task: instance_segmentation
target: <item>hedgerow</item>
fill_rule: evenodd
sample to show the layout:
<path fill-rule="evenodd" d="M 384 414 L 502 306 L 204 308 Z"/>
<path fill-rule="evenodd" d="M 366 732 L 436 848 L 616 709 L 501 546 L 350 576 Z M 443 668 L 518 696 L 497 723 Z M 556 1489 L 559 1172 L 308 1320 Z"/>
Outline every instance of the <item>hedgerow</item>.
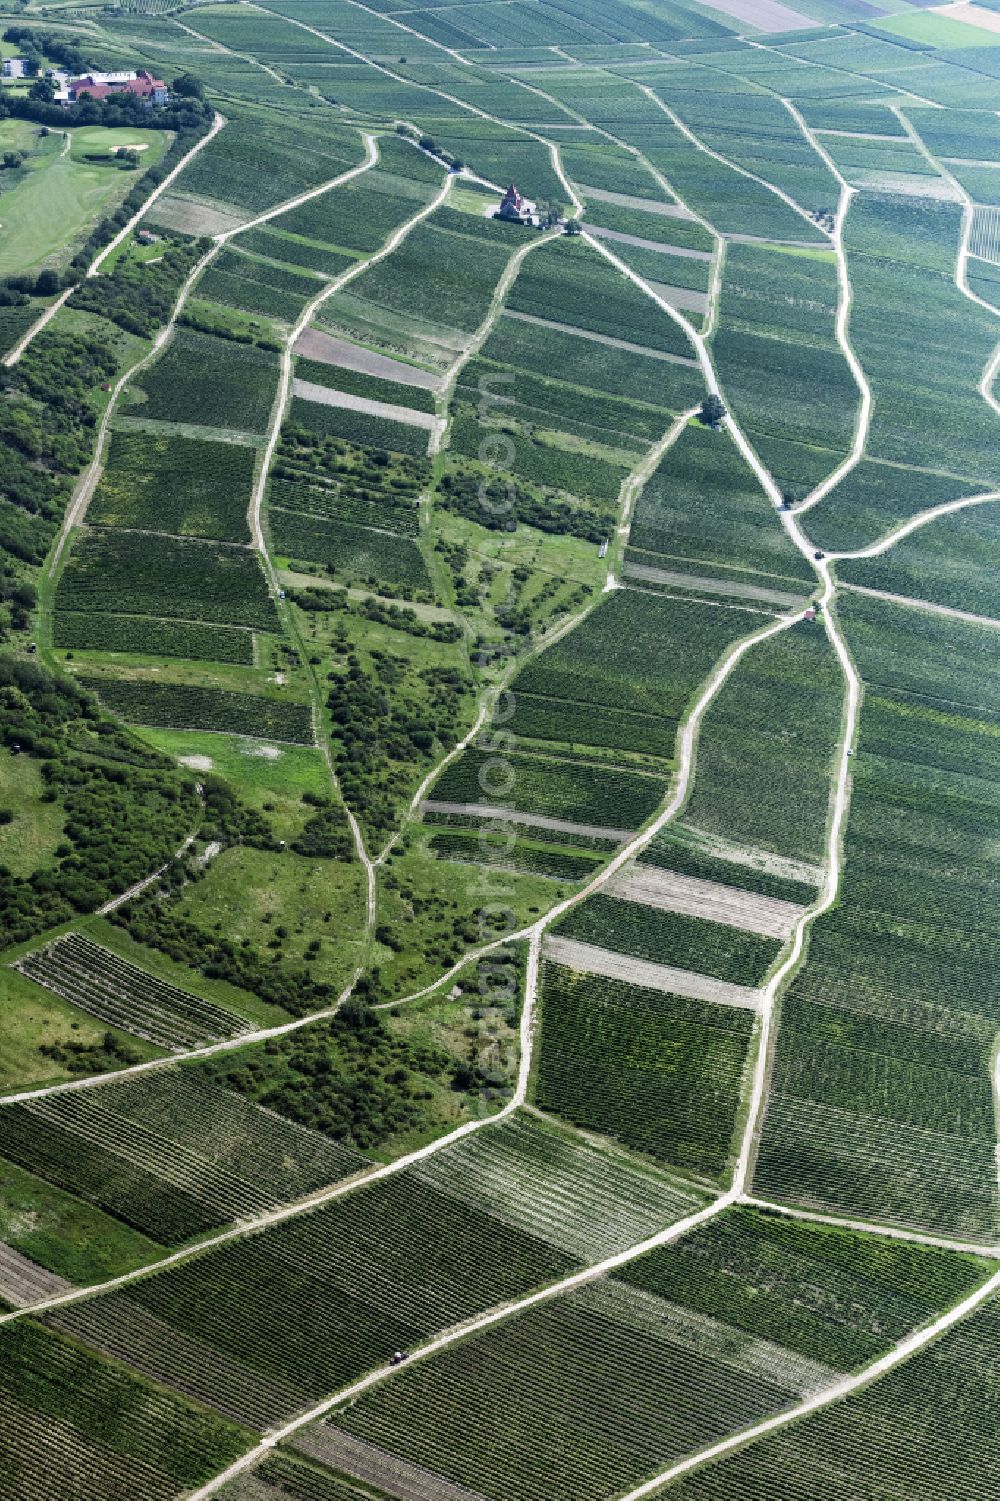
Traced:
<path fill-rule="evenodd" d="M 60 802 L 65 814 L 63 851 L 39 864 L 29 878 L 16 877 L 5 867 L 0 867 L 0 927 L 9 943 L 20 942 L 83 911 L 90 911 L 166 861 L 198 821 L 200 809 L 191 776 L 132 737 L 128 732 L 100 719 L 96 706 L 74 681 L 51 675 L 33 663 L 0 658 L 0 697 L 3 745 L 42 763 L 45 798 Z"/>

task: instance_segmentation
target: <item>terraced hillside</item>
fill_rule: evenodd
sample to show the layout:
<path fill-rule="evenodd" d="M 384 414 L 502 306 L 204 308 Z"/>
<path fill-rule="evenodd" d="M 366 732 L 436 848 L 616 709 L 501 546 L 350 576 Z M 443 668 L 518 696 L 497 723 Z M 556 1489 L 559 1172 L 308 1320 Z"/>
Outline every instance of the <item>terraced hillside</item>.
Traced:
<path fill-rule="evenodd" d="M 998 891 L 1000 284 L 1000 30 L 991 8 L 834 0 L 516 0 L 407 7 L 394 0 L 281 0 L 55 8 L 30 1 L 0 20 L 3 57 L 40 58 L 44 80 L 5 78 L 0 97 L 0 276 L 0 440 L 0 1501 L 635 1501 L 650 1495 L 780 1501 L 970 1501 L 1000 1492 L 995 1423 L 1000 1277 Z M 170 91 L 148 109 L 125 92 L 54 103 L 44 71 L 147 72 Z M 41 231 L 23 206 L 91 181 Z"/>

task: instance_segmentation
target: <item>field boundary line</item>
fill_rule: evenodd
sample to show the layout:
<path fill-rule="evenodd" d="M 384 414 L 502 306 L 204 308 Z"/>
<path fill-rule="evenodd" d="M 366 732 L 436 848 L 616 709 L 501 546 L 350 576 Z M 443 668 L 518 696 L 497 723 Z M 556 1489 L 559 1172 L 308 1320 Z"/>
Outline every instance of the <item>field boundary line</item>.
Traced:
<path fill-rule="evenodd" d="M 399 19 L 397 15 L 388 12 L 378 11 L 358 0 L 347 0 L 347 2 L 376 20 L 393 24 L 419 42 L 432 45 L 445 53 L 454 61 L 467 67 L 474 65 L 456 50 L 420 32 Z"/>
<path fill-rule="evenodd" d="M 651 100 L 671 121 L 674 125 L 695 147 L 731 170 L 761 186 L 776 196 L 813 228 L 829 239 L 830 235 L 820 227 L 805 208 L 783 189 L 756 173 L 732 161 L 703 142 L 693 130 L 655 92 L 651 86 L 630 80 L 638 90 Z"/>
<path fill-rule="evenodd" d="M 408 1356 L 407 1367 L 427 1359 L 456 1343 L 601 1278 L 634 1259 L 686 1235 L 729 1206 L 719 1200 L 686 1217 L 639 1244 L 516 1300 L 492 1308 L 481 1315 L 451 1327 L 425 1343 L 413 1347 Z M 189 1495 L 188 1501 L 200 1501 L 215 1493 L 237 1475 L 252 1467 L 276 1446 L 304 1427 L 366 1391 L 392 1378 L 399 1368 L 381 1366 L 367 1373 L 357 1381 L 326 1398 L 306 1412 L 263 1437 L 254 1447 L 219 1474 Z"/>
<path fill-rule="evenodd" d="M 795 624 L 805 612 L 773 621 L 732 645 L 720 659 L 678 732 L 678 774 L 671 797 L 658 816 L 627 845 L 582 890 L 563 900 L 529 927 L 484 946 L 480 954 L 527 937 L 529 948 L 521 1019 L 518 1080 L 511 1098 L 494 1116 L 466 1122 L 415 1151 L 360 1176 L 330 1186 L 298 1202 L 282 1206 L 259 1217 L 234 1224 L 193 1245 L 182 1247 L 153 1263 L 94 1286 L 76 1288 L 29 1307 L 0 1314 L 0 1324 L 53 1307 L 94 1297 L 145 1277 L 232 1240 L 267 1229 L 401 1171 L 470 1134 L 502 1122 L 525 1102 L 532 1064 L 535 1012 L 541 939 L 548 925 L 594 892 L 643 847 L 674 817 L 684 802 L 694 765 L 694 750 L 701 719 L 739 661 L 754 645 Z M 0 1107 L 77 1089 L 99 1087 L 122 1077 L 201 1058 L 283 1034 L 337 1012 L 343 996 L 329 1009 L 291 1022 L 159 1059 L 151 1059 L 123 1070 L 26 1091 L 0 1100 Z M 714 1214 L 736 1200 L 743 1183 L 735 1177 L 732 1187 L 708 1209 Z M 470 954 L 457 961 L 451 970 L 409 1000 L 435 989 L 477 956 Z M 759 1085 L 751 1098 L 761 1099 L 766 1049 L 758 1050 Z M 671 1226 L 662 1235 L 683 1233 Z M 743 1152 L 749 1151 L 750 1135 L 746 1137 Z"/>
<path fill-rule="evenodd" d="M 495 682 L 483 692 L 481 705 L 473 723 L 456 745 L 429 770 L 414 794 L 401 825 L 375 859 L 375 865 L 381 864 L 400 837 L 406 825 L 419 810 L 419 805 L 436 779 L 471 743 L 492 711 L 497 697 L 521 668 L 534 657 L 554 645 L 583 621 L 601 600 L 599 593 L 577 612 L 552 627 L 538 638 L 529 651 L 511 661 Z M 489 311 L 467 348 L 449 368 L 442 396 L 450 403 L 461 369 L 479 352 L 496 323 L 511 286 L 515 282 L 526 257 L 542 245 L 560 237 L 562 231 L 555 229 L 519 249 L 509 260 L 496 287 Z M 649 447 L 647 453 L 621 483 L 618 499 L 620 521 L 616 532 L 621 535 L 623 522 L 627 528 L 636 498 L 659 459 L 672 444 L 696 409 L 692 409 L 673 423 L 665 436 Z M 613 575 L 614 557 L 609 560 L 603 593 L 616 586 Z"/>
<path fill-rule="evenodd" d="M 418 211 L 396 228 L 372 254 L 358 261 L 324 285 L 318 294 L 304 307 L 283 344 L 279 381 L 270 421 L 270 429 L 249 505 L 248 520 L 254 545 L 262 559 L 267 578 L 277 600 L 284 594 L 266 544 L 261 518 L 264 498 L 292 389 L 294 345 L 321 305 L 361 274 L 392 254 L 415 226 L 434 213 L 449 195 L 453 178 L 446 174 L 439 190 Z M 330 752 L 329 737 L 324 730 L 318 685 L 314 673 L 310 672 L 314 728 L 318 746 L 347 818 L 354 846 L 366 877 L 366 924 L 364 940 L 366 952 L 374 931 L 377 911 L 377 892 L 374 866 L 358 819 L 344 798 Z M 334 187 L 373 168 L 379 160 L 377 138 L 372 132 L 363 132 L 367 155 L 365 162 L 340 177 Z M 365 969 L 366 953 L 332 1011 L 332 1015 L 350 995 Z M 309 660 L 290 609 L 286 606 L 285 613 L 290 633 L 297 642 L 304 661 Z"/>
<path fill-rule="evenodd" d="M 213 243 L 193 267 L 177 293 L 169 319 L 158 331 L 149 350 L 120 375 L 113 388 L 97 431 L 93 459 L 78 479 L 71 502 L 67 508 L 54 552 L 44 569 L 44 577 L 49 580 L 53 578 L 72 529 L 79 524 L 100 477 L 102 457 L 111 421 L 123 389 L 135 376 L 158 356 L 174 333 L 178 317 L 198 277 L 232 237 L 277 217 L 330 190 L 348 175 L 356 175 L 358 168 L 354 169 L 277 206 L 236 227 L 221 232 L 213 237 Z M 207 135 L 199 144 L 203 145 L 209 140 Z"/>
<path fill-rule="evenodd" d="M 870 428 L 872 405 L 872 393 L 866 374 L 850 340 L 849 330 L 853 293 L 844 241 L 844 226 L 856 189 L 849 184 L 826 149 L 821 144 L 796 107 L 789 99 L 782 97 L 781 101 L 809 143 L 826 164 L 840 186 L 840 194 L 831 239 L 836 257 L 839 293 L 835 327 L 836 338 L 859 391 L 859 404 L 855 419 L 852 449 L 842 462 L 794 508 L 797 514 L 809 509 L 823 499 L 863 458 Z"/>
<path fill-rule="evenodd" d="M 617 1501 L 638 1501 L 658 1491 L 680 1476 L 710 1463 L 800 1419 L 843 1400 L 854 1392 L 878 1381 L 881 1377 L 907 1361 L 951 1328 L 974 1312 L 1000 1288 L 1000 1271 L 997 1271 L 964 1299 L 927 1324 L 907 1336 L 884 1355 L 861 1369 L 788 1409 L 752 1426 L 730 1435 L 717 1443 L 685 1458 L 645 1483 L 620 1496 Z"/>
<path fill-rule="evenodd" d="M 445 100 L 471 115 L 487 121 L 506 131 L 510 131 L 543 145 L 551 150 L 554 143 L 543 134 L 527 126 L 507 122 L 494 115 L 439 87 L 399 75 L 386 65 L 374 60 L 359 50 L 314 26 L 272 9 L 257 0 L 239 0 L 247 9 L 259 11 L 312 34 L 325 43 L 343 52 L 388 77 L 398 84 L 434 95 Z M 383 21 L 391 18 L 380 12 L 369 11 Z M 461 57 L 460 61 L 467 66 L 472 66 L 467 58 Z M 413 33 L 423 41 L 431 41 L 419 33 Z M 367 6 L 358 6 L 365 11 Z"/>
<path fill-rule="evenodd" d="M 870 1221 L 808 1209 L 745 1193 L 739 1200 L 741 1205 L 781 1216 L 872 1235 L 1000 1260 L 1000 1243 L 996 1244 L 963 1241 L 877 1221 Z"/>
<path fill-rule="evenodd" d="M 987 616 L 911 596 L 906 596 L 853 583 L 839 580 L 838 585 L 839 591 L 859 594 L 874 598 L 880 599 L 903 608 L 915 609 L 956 619 L 985 628 L 1000 629 L 1000 618 Z"/>
<path fill-rule="evenodd" d="M 281 86 L 288 86 L 285 79 L 273 68 L 252 55 L 243 53 L 201 32 L 179 20 L 175 14 L 166 17 L 181 30 L 196 38 L 209 44 L 213 50 L 239 59 L 253 66 L 257 66 Z M 194 11 L 187 11 L 188 15 Z"/>
<path fill-rule="evenodd" d="M 96 276 L 105 259 L 134 229 L 153 203 L 169 188 L 180 173 L 190 162 L 224 127 L 227 121 L 217 110 L 210 128 L 151 192 L 140 208 L 107 246 L 103 247 L 87 269 L 84 279 Z M 36 336 L 66 303 L 75 289 L 75 284 L 63 291 L 56 300 L 31 327 L 3 360 L 3 365 L 8 368 L 15 366 Z"/>
<path fill-rule="evenodd" d="M 967 508 L 1000 500 L 1000 489 L 964 497 L 932 507 L 908 519 L 875 543 L 854 551 L 831 552 L 826 555 L 831 562 L 860 560 L 883 555 L 905 537 L 941 517 L 953 514 Z"/>
<path fill-rule="evenodd" d="M 963 206 L 961 235 L 953 273 L 954 284 L 963 295 L 995 318 L 1000 317 L 996 307 L 972 291 L 968 283 L 968 265 L 970 238 L 977 205 L 959 179 L 929 150 L 916 128 L 898 105 L 889 105 L 890 109 L 903 127 L 908 137 L 931 167 L 957 190 Z M 978 386 L 980 395 L 996 414 L 1000 417 L 1000 402 L 994 394 L 993 387 L 1000 369 L 1000 340 L 984 367 Z"/>
<path fill-rule="evenodd" d="M 767 52 L 786 63 L 809 67 L 819 66 L 833 74 L 837 74 L 856 82 L 862 75 L 827 61 L 818 64 L 813 60 L 800 58 L 790 53 L 785 53 L 783 49 L 750 36 L 744 36 L 740 39 L 750 47 Z M 938 101 L 929 99 L 899 85 L 882 81 L 877 84 L 877 93 L 890 92 L 899 94 L 905 101 L 917 100 L 935 109 L 945 108 Z M 725 77 L 742 76 L 727 73 L 714 65 L 692 58 L 695 65 Z M 762 83 L 757 86 L 767 89 L 767 85 Z"/>
<path fill-rule="evenodd" d="M 445 768 L 463 752 L 482 728 L 497 698 L 519 667 L 585 617 L 596 601 L 591 602 L 559 626 L 557 635 L 540 638 L 531 651 L 512 659 L 494 682 L 480 693 L 480 706 L 471 725 L 457 743 L 429 769 L 411 798 L 398 828 L 391 836 L 374 860 L 375 865 L 381 865 L 401 837 L 406 826 L 414 817 L 429 788 Z M 528 255 L 541 246 L 559 237 L 561 231 L 554 229 L 521 247 L 510 256 L 496 285 L 486 317 L 475 331 L 469 343 L 448 369 L 440 394 L 442 401 L 450 408 L 458 378 L 464 366 L 476 357 L 491 333 L 502 310 L 507 295 Z M 438 450 L 442 451 L 452 420 L 450 412 L 439 435 Z"/>

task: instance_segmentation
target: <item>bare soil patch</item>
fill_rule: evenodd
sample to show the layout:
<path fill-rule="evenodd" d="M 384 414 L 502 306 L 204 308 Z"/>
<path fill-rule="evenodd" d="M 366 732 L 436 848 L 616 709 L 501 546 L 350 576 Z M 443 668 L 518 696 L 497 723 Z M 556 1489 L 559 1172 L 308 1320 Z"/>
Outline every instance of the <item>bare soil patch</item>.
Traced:
<path fill-rule="evenodd" d="M 543 945 L 546 956 L 579 972 L 599 975 L 667 993 L 745 1009 L 759 1009 L 761 998 L 760 991 L 696 973 L 635 958 L 574 940 L 557 937 L 547 937 Z"/>
<path fill-rule="evenodd" d="M 656 867 L 639 865 L 627 868 L 615 876 L 606 889 L 616 897 L 659 909 L 722 923 L 742 930 L 778 939 L 787 939 L 806 909 L 798 904 Z"/>
<path fill-rule="evenodd" d="M 474 803 L 426 800 L 419 805 L 422 812 L 439 812 L 470 816 L 476 818 L 529 826 L 625 843 L 633 837 L 634 831 L 590 825 L 584 825 L 543 815 L 518 811 L 500 806 Z"/>
<path fill-rule="evenodd" d="M 0 1295 L 13 1305 L 22 1307 L 71 1289 L 73 1284 L 60 1276 L 40 1266 L 15 1248 L 4 1242 L 0 1242 Z"/>
<path fill-rule="evenodd" d="M 443 378 L 439 375 L 367 349 L 343 339 L 314 328 L 307 328 L 295 343 L 295 353 L 326 364 L 403 383 L 423 389 L 438 391 L 442 388 Z"/>
<path fill-rule="evenodd" d="M 293 394 L 304 400 L 322 405 L 352 410 L 428 430 L 435 429 L 437 419 L 433 414 L 374 400 L 295 378 L 293 382 Z"/>

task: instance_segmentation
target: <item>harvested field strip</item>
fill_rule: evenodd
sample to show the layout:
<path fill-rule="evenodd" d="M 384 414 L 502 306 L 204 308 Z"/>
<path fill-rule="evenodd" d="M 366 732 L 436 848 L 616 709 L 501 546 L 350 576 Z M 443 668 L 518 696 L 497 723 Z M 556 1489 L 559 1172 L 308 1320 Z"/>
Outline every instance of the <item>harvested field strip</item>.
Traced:
<path fill-rule="evenodd" d="M 45 948 L 33 952 L 18 960 L 15 967 L 28 977 L 102 1021 L 163 1047 L 180 1050 L 250 1031 L 250 1023 L 214 1004 L 173 986 L 77 933 L 68 934 Z"/>
<path fill-rule="evenodd" d="M 628 208 L 669 217 L 689 219 L 694 217 L 686 207 L 679 203 L 669 203 L 639 197 L 608 190 L 603 190 L 587 186 L 580 189 L 587 198 Z"/>
<path fill-rule="evenodd" d="M 665 255 L 710 262 L 713 257 L 712 252 L 665 244 L 622 231 L 617 231 L 587 222 L 586 227 L 589 233 L 599 238 Z"/>
<path fill-rule="evenodd" d="M 706 314 L 711 310 L 709 294 L 681 287 L 676 287 L 666 282 L 649 280 L 648 284 L 654 293 L 675 308 L 684 311 L 691 311 Z M 669 274 L 669 267 L 664 267 L 665 274 Z"/>
<path fill-rule="evenodd" d="M 294 1447 L 307 1456 L 372 1486 L 378 1486 L 379 1492 L 402 1501 L 487 1501 L 487 1497 L 444 1479 L 441 1475 L 406 1461 L 388 1451 L 324 1423 L 309 1427 L 295 1436 Z"/>
<path fill-rule="evenodd" d="M 558 332 L 626 351 L 633 354 L 655 359 L 668 363 L 697 367 L 697 360 L 664 351 L 636 345 L 632 343 L 593 331 L 547 319 L 531 314 L 505 309 L 502 317 L 554 330 Z"/>
<path fill-rule="evenodd" d="M 0 1241 L 0 1299 L 17 1307 L 28 1305 L 70 1289 L 72 1284 L 62 1277 L 43 1268 L 12 1246 Z"/>
<path fill-rule="evenodd" d="M 116 1082 L 97 1097 L 109 1108 L 132 1119 L 169 1142 L 260 1186 L 278 1203 L 296 1199 L 348 1176 L 367 1165 L 367 1159 L 349 1142 L 340 1142 L 262 1107 L 226 1086 L 224 1068 L 221 1082 L 217 1082 L 210 1068 L 197 1067 L 161 1070 Z"/>
<path fill-rule="evenodd" d="M 370 350 L 310 327 L 301 334 L 294 347 L 294 354 L 345 369 L 434 391 L 441 390 L 444 377 Z"/>
<path fill-rule="evenodd" d="M 1000 618 L 992 617 L 958 609 L 951 606 L 871 588 L 853 583 L 841 582 L 840 587 L 851 592 L 882 600 L 888 603 L 911 609 L 915 609 L 965 621 L 973 624 L 991 628 L 1000 628 Z"/>
<path fill-rule="evenodd" d="M 639 867 L 654 866 L 672 872 L 685 874 L 714 884 L 747 892 L 756 892 L 802 907 L 810 905 L 815 899 L 823 874 L 821 869 L 777 857 L 764 850 L 741 848 L 675 825 L 661 832 L 639 855 Z"/>
<path fill-rule="evenodd" d="M 642 1242 L 662 1226 L 704 1207 L 705 1195 L 688 1184 L 676 1183 L 641 1166 L 621 1153 L 602 1150 L 522 1110 L 495 1129 L 479 1132 L 428 1158 L 412 1170 L 418 1178 L 474 1206 L 488 1201 L 491 1213 L 506 1222 L 587 1261 L 601 1260 Z"/>
<path fill-rule="evenodd" d="M 569 834 L 624 843 L 634 837 L 634 830 L 627 830 L 582 824 L 496 805 L 434 800 L 423 800 L 420 805 L 421 812 L 467 815 L 474 818 L 536 827 Z"/>
<path fill-rule="evenodd" d="M 649 906 L 711 920 L 775 938 L 787 939 L 806 909 L 797 904 L 661 869 L 633 866 L 622 871 L 604 888 L 609 894 Z"/>
<path fill-rule="evenodd" d="M 807 587 L 803 585 L 803 593 L 798 595 L 783 591 L 769 589 L 748 583 L 744 584 L 735 580 L 714 578 L 663 569 L 626 560 L 623 566 L 623 573 L 625 577 L 666 586 L 700 591 L 721 596 L 752 600 L 788 607 L 801 606 Z"/>
<path fill-rule="evenodd" d="M 782 941 L 728 925 L 652 906 L 642 906 L 607 895 L 602 888 L 560 918 L 557 930 L 562 935 L 651 962 L 669 964 L 742 986 L 760 986 L 781 952 Z"/>
<path fill-rule="evenodd" d="M 975 210 L 969 242 L 969 253 L 993 265 L 1000 265 L 1000 207 L 980 207 Z"/>
<path fill-rule="evenodd" d="M 662 992 L 744 1009 L 759 1009 L 762 994 L 758 989 L 734 984 L 703 975 L 627 956 L 577 940 L 549 935 L 544 942 L 544 951 L 547 957 L 580 972 L 604 976 Z"/>
<path fill-rule="evenodd" d="M 306 401 L 332 407 L 339 407 L 431 430 L 436 426 L 436 419 L 433 415 L 406 407 L 370 399 L 297 378 L 292 383 L 293 395 Z"/>

